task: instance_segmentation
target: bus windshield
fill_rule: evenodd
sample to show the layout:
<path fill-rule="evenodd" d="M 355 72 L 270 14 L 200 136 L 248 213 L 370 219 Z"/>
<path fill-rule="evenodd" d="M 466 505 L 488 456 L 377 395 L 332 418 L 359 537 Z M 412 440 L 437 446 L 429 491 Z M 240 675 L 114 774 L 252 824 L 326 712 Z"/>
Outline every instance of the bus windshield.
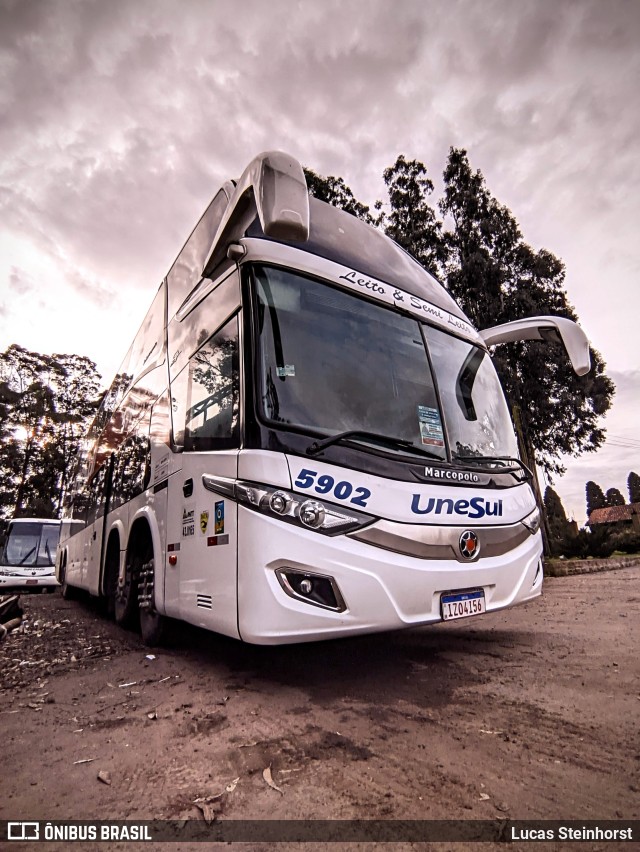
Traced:
<path fill-rule="evenodd" d="M 327 436 L 350 432 L 386 436 L 398 441 L 398 452 L 411 452 L 411 447 L 442 461 L 480 457 L 518 456 L 508 409 L 493 366 L 485 351 L 405 315 L 364 300 L 345 291 L 284 270 L 256 266 L 255 271 L 258 329 L 260 415 L 268 422 Z"/>
<path fill-rule="evenodd" d="M 493 364 L 488 354 L 478 347 L 430 326 L 424 326 L 425 334 L 434 369 L 437 377 L 441 401 L 444 412 L 452 459 L 463 459 L 467 462 L 482 458 L 518 458 L 518 449 L 506 401 Z"/>
<path fill-rule="evenodd" d="M 29 523 L 11 524 L 2 559 L 4 565 L 29 567 L 38 566 L 54 566 L 60 530 L 59 524 L 33 522 Z"/>

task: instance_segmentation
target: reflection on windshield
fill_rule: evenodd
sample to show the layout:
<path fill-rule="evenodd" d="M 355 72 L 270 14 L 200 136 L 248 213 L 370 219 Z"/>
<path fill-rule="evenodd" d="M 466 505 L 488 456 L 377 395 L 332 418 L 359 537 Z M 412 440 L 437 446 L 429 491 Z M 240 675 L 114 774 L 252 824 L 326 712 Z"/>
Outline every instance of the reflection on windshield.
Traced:
<path fill-rule="evenodd" d="M 518 451 L 514 433 L 504 395 L 492 363 L 487 353 L 475 346 L 427 325 L 425 332 L 438 383 L 453 461 L 457 458 L 468 460 L 472 457 L 497 457 L 518 458 Z"/>
<path fill-rule="evenodd" d="M 281 270 L 256 269 L 257 286 L 262 412 L 267 420 L 326 435 L 350 431 L 375 433 L 403 441 L 430 452 L 434 458 L 446 459 L 445 439 L 434 385 L 418 321 L 357 298 L 351 294 Z"/>
<path fill-rule="evenodd" d="M 473 457 L 518 457 L 517 446 L 506 404 L 495 370 L 486 352 L 469 343 L 409 317 L 319 282 L 283 270 L 255 267 L 260 373 L 258 383 L 262 417 L 271 422 L 291 426 L 314 435 L 336 436 L 344 432 L 375 433 L 395 440 L 401 453 L 401 443 L 428 451 L 430 456 L 447 461 L 447 441 L 452 460 Z M 439 385 L 437 394 L 426 347 Z"/>

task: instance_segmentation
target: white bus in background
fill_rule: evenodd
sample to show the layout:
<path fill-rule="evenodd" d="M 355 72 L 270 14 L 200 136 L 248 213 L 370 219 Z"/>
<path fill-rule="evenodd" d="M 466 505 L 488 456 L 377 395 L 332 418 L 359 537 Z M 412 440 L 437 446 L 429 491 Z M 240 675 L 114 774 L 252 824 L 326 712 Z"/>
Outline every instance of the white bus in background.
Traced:
<path fill-rule="evenodd" d="M 157 643 L 169 616 L 255 644 L 291 643 L 423 625 L 497 610 L 538 597 L 543 581 L 540 521 L 528 470 L 519 460 L 513 427 L 488 347 L 524 338 L 562 341 L 577 373 L 589 372 L 589 345 L 581 328 L 565 318 L 536 317 L 477 332 L 443 286 L 382 232 L 310 196 L 300 164 L 285 154 L 271 151 L 254 159 L 236 184 L 226 183 L 214 198 L 166 276 L 92 426 L 65 511 L 57 571 L 66 596 L 79 588 L 106 599 L 119 624 L 139 625 L 145 642 Z"/>
<path fill-rule="evenodd" d="M 53 592 L 59 586 L 55 573 L 56 554 L 61 524 L 60 520 L 35 518 L 20 518 L 9 521 L 6 536 L 0 557 L 0 594 L 12 594 L 16 592 L 43 591 Z"/>

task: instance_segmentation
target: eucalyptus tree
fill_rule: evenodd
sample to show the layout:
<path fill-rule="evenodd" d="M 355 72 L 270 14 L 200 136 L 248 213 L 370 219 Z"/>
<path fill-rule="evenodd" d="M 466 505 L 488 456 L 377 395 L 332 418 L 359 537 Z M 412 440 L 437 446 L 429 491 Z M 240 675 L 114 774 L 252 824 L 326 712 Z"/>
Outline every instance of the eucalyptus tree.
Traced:
<path fill-rule="evenodd" d="M 0 451 L 0 473 L 2 480 L 0 495 L 0 511 L 5 516 L 36 515 L 55 517 L 59 513 L 71 465 L 97 404 L 100 378 L 92 361 L 77 355 L 42 355 L 13 344 L 0 357 L 0 429 L 3 439 Z"/>

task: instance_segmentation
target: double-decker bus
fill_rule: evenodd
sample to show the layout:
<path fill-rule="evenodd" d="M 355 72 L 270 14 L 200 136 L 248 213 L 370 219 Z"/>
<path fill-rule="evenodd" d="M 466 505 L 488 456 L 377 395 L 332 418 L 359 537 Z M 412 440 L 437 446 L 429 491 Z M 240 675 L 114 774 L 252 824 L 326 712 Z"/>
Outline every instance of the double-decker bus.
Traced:
<path fill-rule="evenodd" d="M 381 231 L 309 195 L 300 163 L 279 151 L 254 158 L 237 183 L 226 182 L 211 202 L 162 283 L 91 428 L 65 509 L 56 573 L 67 596 L 78 588 L 104 598 L 119 624 L 139 625 L 145 643 L 158 643 L 168 618 L 178 619 L 252 643 L 288 643 L 408 627 L 473 616 L 531 600 L 541 593 L 543 577 L 540 519 L 528 469 L 520 462 L 514 430 L 488 347 L 517 339 L 560 340 L 579 375 L 590 370 L 589 343 L 579 326 L 561 317 L 534 317 L 478 332 L 442 285 Z"/>

